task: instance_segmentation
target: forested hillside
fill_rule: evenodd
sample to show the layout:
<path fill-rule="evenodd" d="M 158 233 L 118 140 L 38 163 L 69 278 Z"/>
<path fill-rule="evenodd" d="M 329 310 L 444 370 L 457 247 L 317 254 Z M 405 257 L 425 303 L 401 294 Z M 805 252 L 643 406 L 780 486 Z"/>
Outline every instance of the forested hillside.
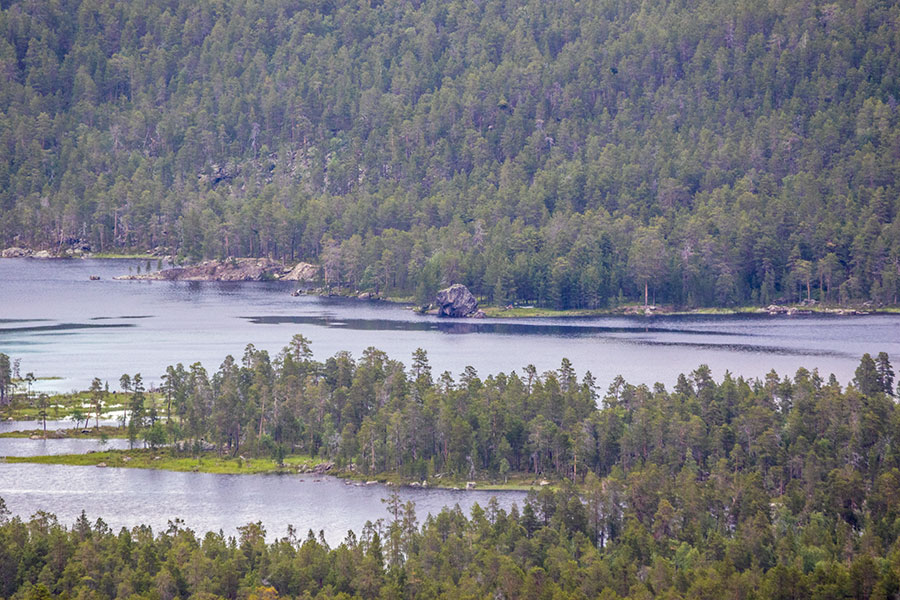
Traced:
<path fill-rule="evenodd" d="M 900 126 L 900 5 L 876 0 L 848 3 L 708 0 L 692 3 L 629 0 L 356 2 L 223 0 L 123 2 L 108 0 L 5 1 L 0 21 L 0 243 L 50 249 L 85 244 L 95 251 L 120 252 L 158 248 L 189 258 L 259 255 L 322 262 L 331 280 L 356 288 L 430 296 L 440 285 L 459 281 L 493 302 L 526 301 L 557 307 L 603 307 L 650 293 L 650 300 L 688 306 L 766 303 L 780 299 L 897 303 L 900 292 Z"/>

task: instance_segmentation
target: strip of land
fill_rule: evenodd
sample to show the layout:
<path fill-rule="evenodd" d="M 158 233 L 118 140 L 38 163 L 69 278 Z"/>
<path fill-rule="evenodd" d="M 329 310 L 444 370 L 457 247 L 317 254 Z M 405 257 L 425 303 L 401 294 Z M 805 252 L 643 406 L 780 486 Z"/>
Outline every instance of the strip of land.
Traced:
<path fill-rule="evenodd" d="M 473 489 L 493 491 L 526 491 L 530 489 L 551 486 L 551 482 L 545 479 L 535 479 L 533 474 L 512 474 L 506 481 L 484 480 L 467 481 L 447 476 L 436 477 L 423 481 L 414 481 L 394 473 L 381 473 L 374 477 L 360 474 L 351 469 L 343 469 L 322 458 L 299 455 L 286 456 L 281 465 L 273 458 L 222 455 L 211 451 L 193 455 L 174 454 L 168 449 L 135 448 L 130 450 L 113 450 L 74 454 L 31 456 L 25 457 L 4 457 L 6 463 L 25 463 L 49 465 L 90 466 L 101 468 L 129 468 L 236 475 L 245 474 L 270 474 L 319 476 L 330 475 L 361 483 L 379 483 L 392 486 L 431 487 L 446 489 Z"/>

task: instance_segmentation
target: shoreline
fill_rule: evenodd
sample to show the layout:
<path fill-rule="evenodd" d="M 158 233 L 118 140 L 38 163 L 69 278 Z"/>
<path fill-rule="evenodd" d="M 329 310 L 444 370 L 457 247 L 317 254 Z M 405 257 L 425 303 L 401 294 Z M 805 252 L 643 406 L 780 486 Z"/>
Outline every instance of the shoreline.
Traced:
<path fill-rule="evenodd" d="M 505 319 L 510 318 L 528 319 L 533 318 L 585 318 L 619 316 L 630 317 L 732 316 L 743 315 L 776 316 L 817 316 L 821 315 L 844 316 L 900 315 L 900 306 L 888 306 L 876 307 L 863 303 L 843 305 L 838 304 L 810 305 L 798 303 L 771 304 L 764 306 L 713 307 L 681 308 L 668 305 L 647 305 L 630 303 L 611 308 L 585 309 L 556 309 L 526 305 L 513 307 L 479 303 L 478 308 L 485 313 L 485 318 Z M 345 288 L 314 288 L 305 290 L 299 290 L 291 295 L 343 299 L 353 301 L 386 303 L 407 309 L 423 316 L 436 316 L 436 311 L 417 307 L 411 298 L 402 296 L 382 296 Z M 479 320 L 473 316 L 457 318 L 453 320 Z"/>
<path fill-rule="evenodd" d="M 433 477 L 424 481 L 413 480 L 391 472 L 366 475 L 347 469 L 340 469 L 327 460 L 303 455 L 290 455 L 285 457 L 283 466 L 278 466 L 272 458 L 222 456 L 209 450 L 197 456 L 172 455 L 167 448 L 156 449 L 136 448 L 128 450 L 104 450 L 78 454 L 0 457 L 0 461 L 12 464 L 32 464 L 74 466 L 92 466 L 98 468 L 126 468 L 214 474 L 245 475 L 284 475 L 317 477 L 332 476 L 343 480 L 349 485 L 370 485 L 379 484 L 391 487 L 427 488 L 453 490 L 501 491 L 527 491 L 544 487 L 555 488 L 558 482 L 552 482 L 524 474 L 511 474 L 506 484 L 478 478 L 471 482 Z"/>
<path fill-rule="evenodd" d="M 820 304 L 814 300 L 815 304 L 797 303 L 774 303 L 764 306 L 745 306 L 727 307 L 713 306 L 685 308 L 668 305 L 645 305 L 638 303 L 628 303 L 611 308 L 556 309 L 529 305 L 507 305 L 479 304 L 478 308 L 483 311 L 486 318 L 506 319 L 557 318 L 585 318 L 618 316 L 633 317 L 762 315 L 767 316 L 815 316 L 826 315 L 841 316 L 900 315 L 900 306 L 875 306 L 870 302 L 843 304 Z M 313 284 L 318 282 L 312 276 L 321 267 L 300 261 L 297 266 L 303 268 L 303 273 L 292 276 L 291 268 L 276 265 L 277 261 L 253 258 L 239 258 L 222 260 L 202 261 L 196 265 L 178 266 L 137 275 L 125 274 L 117 276 L 112 279 L 133 281 L 262 282 L 282 281 L 288 283 Z M 294 290 L 292 296 L 305 295 L 326 298 L 340 298 L 365 302 L 382 302 L 402 307 L 422 315 L 432 313 L 417 305 L 411 297 L 384 295 L 349 288 L 320 286 Z M 35 258 L 41 260 L 95 259 L 100 260 L 171 259 L 153 254 L 115 254 L 111 253 L 35 256 L 36 252 L 28 250 L 32 254 L 8 258 Z M 252 263 L 256 268 L 248 273 L 248 268 Z"/>

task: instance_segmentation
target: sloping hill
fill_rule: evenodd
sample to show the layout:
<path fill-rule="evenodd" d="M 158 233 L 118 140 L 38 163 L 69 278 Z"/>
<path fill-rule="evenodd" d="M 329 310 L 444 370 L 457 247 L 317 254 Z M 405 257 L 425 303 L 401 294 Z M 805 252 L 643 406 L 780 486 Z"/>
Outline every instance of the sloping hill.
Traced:
<path fill-rule="evenodd" d="M 442 283 L 459 281 L 496 302 L 524 300 L 560 307 L 596 307 L 642 297 L 685 305 L 767 303 L 782 298 L 897 303 L 900 286 L 899 172 L 900 8 L 896 3 L 759 2 L 565 1 L 288 2 L 60 0 L 4 3 L 0 21 L 0 243 L 55 249 L 78 239 L 99 251 L 141 250 L 160 246 L 187 257 L 262 256 L 321 261 L 331 278 L 355 287 L 431 294 Z"/>

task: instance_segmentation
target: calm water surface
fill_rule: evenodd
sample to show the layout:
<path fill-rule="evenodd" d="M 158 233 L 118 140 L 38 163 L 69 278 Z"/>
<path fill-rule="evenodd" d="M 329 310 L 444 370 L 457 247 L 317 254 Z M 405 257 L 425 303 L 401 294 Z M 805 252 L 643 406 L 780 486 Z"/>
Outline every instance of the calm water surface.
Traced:
<path fill-rule="evenodd" d="M 19 420 L 17 421 L 0 421 L 0 433 L 19 431 L 25 431 L 42 430 L 45 424 L 39 420 Z M 46 424 L 46 430 L 53 431 L 63 429 L 73 429 L 76 423 L 70 419 L 47 419 Z M 99 420 L 99 426 L 121 426 L 123 421 L 106 417 Z M 88 426 L 92 427 L 97 423 L 92 417 Z M 84 427 L 84 420 L 82 419 L 79 424 Z"/>
<path fill-rule="evenodd" d="M 110 439 L 104 442 L 94 439 L 46 439 L 34 440 L 27 438 L 0 438 L 0 457 L 9 456 L 15 456 L 19 457 L 70 454 L 82 454 L 92 452 L 111 450 L 123 450 L 130 448 L 128 439 Z M 0 464 L 0 470 L 8 466 Z M 4 493 L 0 491 L 0 497 Z M 136 446 L 140 448 L 140 443 Z"/>
<path fill-rule="evenodd" d="M 444 507 L 458 505 L 467 513 L 476 502 L 486 506 L 493 496 L 506 511 L 524 499 L 524 493 L 401 488 L 391 488 L 381 485 L 351 485 L 334 477 L 290 474 L 280 475 L 225 475 L 129 469 L 27 464 L 6 464 L 0 461 L 0 495 L 12 513 L 26 519 L 39 510 L 56 514 L 62 524 L 70 525 L 85 510 L 92 520 L 98 516 L 113 528 L 149 525 L 157 531 L 164 530 L 169 522 L 178 519 L 199 533 L 222 530 L 228 535 L 235 535 L 237 526 L 262 520 L 271 540 L 284 535 L 291 524 L 304 536 L 308 529 L 322 530 L 330 545 L 338 544 L 350 529 L 358 534 L 366 522 L 389 518 L 382 499 L 396 492 L 404 501 L 413 500 L 420 520 Z M 111 439 L 104 444 L 97 440 L 73 439 L 36 440 L 16 438 L 0 438 L 0 456 L 28 456 L 65 454 L 129 448 L 128 440 Z"/>
<path fill-rule="evenodd" d="M 619 373 L 632 383 L 673 383 L 679 375 L 707 363 L 718 378 L 726 371 L 755 378 L 775 369 L 782 374 L 793 374 L 798 367 L 817 368 L 824 376 L 833 373 L 844 383 L 850 380 L 862 354 L 883 351 L 900 357 L 900 316 L 827 317 L 712 316 L 634 318 L 445 320 L 417 315 L 402 307 L 384 303 L 288 295 L 293 286 L 288 282 L 253 283 L 113 281 L 112 277 L 146 268 L 147 261 L 0 259 L 0 351 L 21 359 L 21 372 L 62 378 L 37 382 L 38 389 L 61 391 L 86 388 L 92 377 L 100 377 L 116 388 L 120 374 L 141 372 L 148 383 L 156 383 L 168 364 L 200 362 L 214 371 L 228 353 L 239 357 L 248 343 L 276 354 L 298 332 L 310 339 L 316 358 L 322 360 L 344 349 L 358 356 L 370 345 L 386 351 L 391 357 L 407 362 L 415 348 L 426 348 L 435 373 L 447 370 L 457 376 L 469 364 L 482 375 L 518 370 L 531 363 L 541 371 L 558 368 L 561 358 L 568 357 L 580 374 L 590 370 L 603 388 Z M 101 281 L 89 281 L 90 275 L 100 275 Z"/>
<path fill-rule="evenodd" d="M 12 513 L 26 518 L 40 510 L 55 513 L 62 524 L 72 525 L 84 509 L 91 520 L 100 517 L 115 530 L 142 524 L 150 525 L 157 532 L 165 530 L 169 521 L 181 518 L 186 526 L 200 533 L 222 530 L 226 535 L 236 535 L 236 526 L 262 521 L 270 540 L 284 536 L 290 524 L 303 536 L 308 529 L 323 531 L 328 544 L 337 545 L 351 529 L 358 534 L 367 521 L 387 520 L 389 515 L 382 500 L 395 491 L 405 501 L 414 501 L 420 524 L 429 513 L 436 514 L 444 507 L 458 505 L 467 513 L 476 502 L 485 507 L 493 496 L 507 510 L 515 503 L 521 504 L 524 494 L 517 492 L 496 493 L 386 487 L 378 485 L 356 487 L 336 478 L 292 475 L 224 475 L 127 469 L 24 464 L 0 464 L 0 493 Z"/>
<path fill-rule="evenodd" d="M 168 364 L 201 362 L 214 371 L 228 353 L 239 357 L 248 343 L 276 354 L 298 332 L 310 339 L 317 360 L 347 349 L 357 356 L 371 345 L 406 363 L 416 347 L 426 348 L 435 373 L 447 370 L 456 375 L 471 364 L 483 375 L 516 370 L 532 363 L 541 371 L 557 368 L 566 356 L 580 373 L 590 370 L 603 388 L 619 373 L 632 383 L 673 383 L 679 375 L 706 363 L 718 379 L 727 371 L 750 378 L 762 377 L 771 370 L 792 375 L 801 365 L 849 382 L 862 354 L 884 351 L 900 357 L 900 318 L 894 316 L 834 317 L 685 317 L 500 320 L 440 320 L 384 303 L 310 297 L 290 297 L 290 283 L 219 283 L 114 281 L 111 277 L 146 268 L 146 261 L 0 259 L 0 351 L 21 360 L 21 372 L 62 378 L 36 382 L 36 389 L 51 391 L 85 389 L 95 375 L 117 387 L 120 374 L 141 372 L 148 383 L 156 383 Z M 57 513 L 62 523 L 71 524 L 83 510 L 115 527 L 146 523 L 159 530 L 178 517 L 194 530 L 235 532 L 235 526 L 261 520 L 272 536 L 283 536 L 289 523 L 303 533 L 307 528 L 323 529 L 330 544 L 338 543 L 350 528 L 359 531 L 366 521 L 388 517 L 381 499 L 394 490 L 380 486 L 353 487 L 335 479 L 304 476 L 234 476 L 106 468 L 0 464 L 0 494 L 14 513 L 26 517 L 39 510 Z M 488 493 L 401 489 L 401 497 L 416 502 L 420 517 L 457 502 L 465 510 L 490 498 Z M 0 455 L 87 452 L 100 445 L 93 440 L 0 440 Z M 498 496 L 505 508 L 522 499 L 522 494 L 509 493 Z M 0 423 L 0 430 L 39 428 L 37 424 Z"/>

